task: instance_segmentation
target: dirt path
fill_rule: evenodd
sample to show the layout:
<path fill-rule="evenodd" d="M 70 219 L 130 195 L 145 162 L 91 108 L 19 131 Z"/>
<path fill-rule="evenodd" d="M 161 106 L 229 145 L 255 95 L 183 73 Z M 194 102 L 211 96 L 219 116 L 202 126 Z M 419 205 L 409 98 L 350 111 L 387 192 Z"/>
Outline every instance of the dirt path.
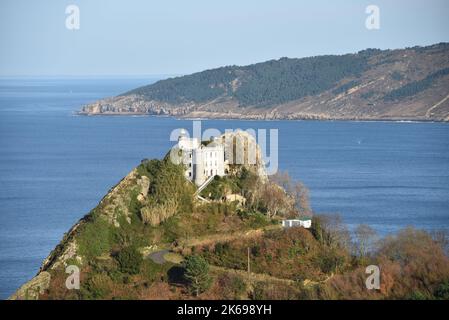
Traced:
<path fill-rule="evenodd" d="M 163 264 L 168 261 L 165 256 L 170 253 L 175 253 L 180 251 L 184 248 L 214 244 L 214 243 L 231 241 L 236 239 L 251 238 L 256 237 L 261 235 L 265 232 L 271 230 L 281 229 L 283 227 L 279 225 L 272 225 L 263 228 L 239 231 L 233 233 L 223 234 L 214 234 L 201 237 L 184 240 L 180 240 L 178 245 L 171 250 L 167 249 L 158 250 L 151 253 L 146 257 L 149 258 L 154 262 L 158 264 Z"/>
<path fill-rule="evenodd" d="M 427 110 L 426 115 L 426 117 L 430 117 L 431 116 L 431 112 L 442 104 L 447 100 L 449 99 L 449 95 L 447 95 L 447 96 L 437 103 Z"/>
<path fill-rule="evenodd" d="M 200 237 L 196 238 L 188 239 L 181 240 L 179 244 L 173 250 L 189 247 L 202 246 L 214 244 L 220 242 L 226 242 L 238 239 L 252 238 L 257 237 L 268 231 L 281 229 L 283 227 L 280 225 L 271 225 L 263 228 L 255 229 L 240 231 L 235 232 L 226 234 L 214 234 Z"/>
<path fill-rule="evenodd" d="M 244 280 L 248 282 L 254 281 L 269 282 L 275 282 L 290 285 L 296 284 L 296 281 L 290 279 L 280 278 L 266 274 L 262 273 L 255 273 L 251 272 L 250 277 L 246 271 L 237 269 L 233 269 L 211 265 L 210 266 L 210 270 L 214 272 L 231 274 L 239 276 Z M 307 279 L 303 280 L 302 283 L 305 287 L 310 287 L 321 283 L 325 283 L 331 279 L 335 275 L 331 273 L 325 280 L 319 281 L 314 281 Z"/>
<path fill-rule="evenodd" d="M 255 273 L 251 272 L 250 276 L 246 271 L 242 270 L 232 269 L 222 267 L 211 265 L 210 270 L 215 272 L 231 274 L 237 275 L 249 281 L 275 282 L 276 282 L 284 284 L 291 285 L 296 284 L 294 280 L 279 278 L 265 274 Z"/>
<path fill-rule="evenodd" d="M 164 257 L 166 254 L 170 252 L 171 251 L 164 249 L 166 250 L 162 250 L 151 253 L 148 257 L 149 258 L 154 262 L 158 264 L 164 264 L 166 261 Z"/>

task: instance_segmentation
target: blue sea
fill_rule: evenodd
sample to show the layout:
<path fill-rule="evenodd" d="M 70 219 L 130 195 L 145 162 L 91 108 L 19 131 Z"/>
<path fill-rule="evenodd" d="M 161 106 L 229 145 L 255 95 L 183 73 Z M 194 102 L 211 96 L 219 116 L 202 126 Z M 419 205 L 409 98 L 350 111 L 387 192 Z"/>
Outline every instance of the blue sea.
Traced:
<path fill-rule="evenodd" d="M 82 105 L 100 98 L 118 94 L 141 85 L 151 83 L 157 79 L 63 79 L 16 78 L 0 80 L 0 298 L 5 299 L 22 284 L 36 274 L 42 261 L 58 243 L 69 228 L 96 205 L 103 195 L 144 158 L 158 158 L 164 155 L 172 144 L 169 139 L 170 132 L 176 128 L 192 129 L 192 121 L 158 117 L 93 117 L 77 116 L 73 113 Z M 203 129 L 211 128 L 224 129 L 279 129 L 279 165 L 281 170 L 288 170 L 293 177 L 304 182 L 310 190 L 312 208 L 318 213 L 339 213 L 350 228 L 362 223 L 371 225 L 383 236 L 410 225 L 427 230 L 449 229 L 449 124 L 442 123 L 305 121 L 227 121 L 210 120 L 201 122 Z"/>

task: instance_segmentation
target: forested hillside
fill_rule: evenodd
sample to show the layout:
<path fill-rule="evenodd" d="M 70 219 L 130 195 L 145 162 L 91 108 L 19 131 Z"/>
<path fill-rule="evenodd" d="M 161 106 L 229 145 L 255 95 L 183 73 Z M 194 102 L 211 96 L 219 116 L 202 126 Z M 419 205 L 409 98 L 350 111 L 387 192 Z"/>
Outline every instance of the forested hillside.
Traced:
<path fill-rule="evenodd" d="M 81 114 L 95 115 L 102 114 L 142 114 L 169 115 L 181 117 L 272 119 L 355 119 L 378 120 L 428 120 L 449 121 L 449 44 L 441 43 L 432 46 L 390 50 L 367 49 L 354 54 L 320 56 L 297 59 L 283 58 L 246 66 L 228 66 L 179 77 L 162 80 L 150 85 L 138 88 L 116 97 L 102 100 L 83 107 Z"/>
<path fill-rule="evenodd" d="M 340 80 L 349 76 L 357 76 L 368 68 L 367 59 L 373 52 L 369 50 L 356 55 L 349 54 L 341 56 L 324 56 L 299 59 L 284 58 L 242 67 L 233 66 L 210 70 L 182 77 L 160 81 L 154 84 L 136 89 L 129 92 L 124 95 L 138 94 L 149 100 L 156 100 L 171 103 L 179 103 L 192 101 L 197 102 L 204 102 L 224 96 L 232 97 L 238 100 L 241 106 L 270 106 L 298 99 L 310 95 L 315 95 L 331 88 Z"/>

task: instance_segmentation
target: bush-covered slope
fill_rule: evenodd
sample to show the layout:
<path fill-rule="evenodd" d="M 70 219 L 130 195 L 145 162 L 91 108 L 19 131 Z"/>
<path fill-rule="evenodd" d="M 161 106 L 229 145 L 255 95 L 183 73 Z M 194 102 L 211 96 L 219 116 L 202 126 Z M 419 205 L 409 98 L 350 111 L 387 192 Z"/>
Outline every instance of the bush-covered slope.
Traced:
<path fill-rule="evenodd" d="M 282 229 L 280 219 L 289 216 L 310 214 L 306 192 L 300 183 L 294 183 L 284 174 L 262 183 L 254 172 L 243 170 L 225 179 L 219 178 L 205 191 L 208 202 L 195 200 L 193 193 L 195 189 L 184 177 L 183 168 L 165 160 L 144 161 L 107 194 L 95 209 L 74 226 L 44 262 L 38 275 L 19 289 L 12 299 L 303 299 L 449 299 L 449 259 L 447 255 L 447 237 L 443 234 L 430 235 L 422 231 L 410 229 L 377 242 L 374 232 L 367 226 L 360 226 L 352 235 L 335 216 L 314 217 L 311 229 L 296 228 Z M 365 286 L 365 267 L 372 264 L 379 265 L 382 272 L 381 290 L 367 290 Z M 66 285 L 68 266 L 80 268 L 80 289 L 68 289 Z M 224 201 L 219 195 L 239 195 L 247 201 Z M 249 253 L 251 274 L 246 273 Z"/>

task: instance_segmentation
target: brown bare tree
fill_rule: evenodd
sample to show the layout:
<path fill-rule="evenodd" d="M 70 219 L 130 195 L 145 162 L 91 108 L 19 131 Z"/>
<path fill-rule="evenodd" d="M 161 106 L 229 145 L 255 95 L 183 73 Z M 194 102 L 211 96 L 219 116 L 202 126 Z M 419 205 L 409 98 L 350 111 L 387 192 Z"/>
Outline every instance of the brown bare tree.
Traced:
<path fill-rule="evenodd" d="M 364 224 L 361 224 L 355 229 L 354 234 L 356 239 L 355 243 L 355 247 L 356 255 L 363 259 L 367 256 L 370 251 L 374 250 L 375 241 L 377 236 L 376 231 L 369 226 Z"/>
<path fill-rule="evenodd" d="M 263 185 L 262 186 L 260 202 L 265 209 L 268 217 L 271 218 L 276 216 L 280 214 L 285 215 L 291 205 L 291 201 L 285 191 L 277 184 L 272 182 L 268 182 Z"/>
<path fill-rule="evenodd" d="M 269 179 L 274 183 L 275 183 L 285 190 L 285 191 L 294 201 L 294 207 L 299 215 L 308 216 L 312 214 L 309 201 L 309 191 L 304 184 L 299 181 L 293 181 L 288 172 L 289 171 L 280 171 L 273 176 Z"/>

